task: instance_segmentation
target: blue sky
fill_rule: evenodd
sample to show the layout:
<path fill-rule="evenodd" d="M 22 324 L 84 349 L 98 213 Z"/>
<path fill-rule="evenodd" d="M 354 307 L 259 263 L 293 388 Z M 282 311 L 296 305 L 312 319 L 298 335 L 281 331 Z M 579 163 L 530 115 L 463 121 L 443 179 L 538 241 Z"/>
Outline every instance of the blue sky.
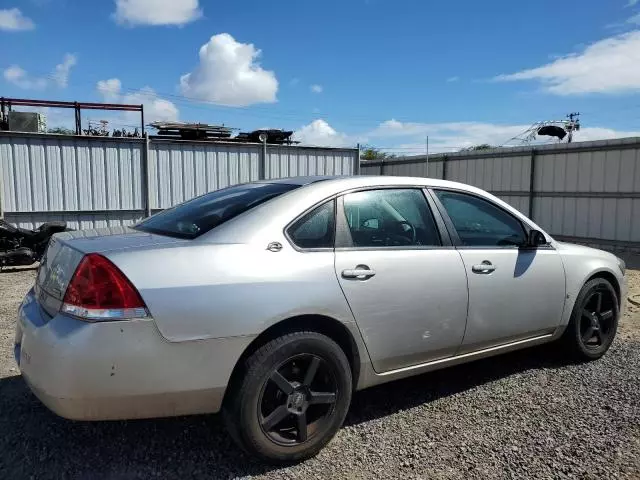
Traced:
<path fill-rule="evenodd" d="M 244 130 L 265 127 L 293 129 L 305 143 L 333 145 L 373 144 L 395 152 L 422 153 L 428 134 L 432 151 L 449 151 L 479 143 L 500 144 L 535 121 L 562 118 L 571 111 L 581 111 L 583 128 L 577 139 L 587 140 L 640 134 L 640 3 L 633 0 L 586 0 L 579 2 L 493 0 L 489 1 L 461 0 L 446 2 L 418 0 L 327 0 L 320 2 L 297 0 L 226 2 L 214 0 L 0 0 L 0 95 L 66 100 L 144 103 L 148 118 L 224 123 Z M 113 127 L 136 123 L 133 117 L 91 113 L 90 119 L 107 118 Z M 69 114 L 48 110 L 49 125 L 69 123 Z"/>

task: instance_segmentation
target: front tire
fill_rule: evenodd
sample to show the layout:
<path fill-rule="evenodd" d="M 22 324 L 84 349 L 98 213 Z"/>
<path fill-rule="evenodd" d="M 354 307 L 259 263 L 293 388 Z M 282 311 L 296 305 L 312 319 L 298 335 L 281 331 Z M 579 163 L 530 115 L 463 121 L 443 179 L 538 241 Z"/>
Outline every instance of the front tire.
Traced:
<path fill-rule="evenodd" d="M 253 455 L 272 463 L 288 463 L 300 461 L 315 455 L 332 439 L 344 421 L 351 400 L 352 388 L 351 368 L 343 351 L 332 339 L 315 332 L 293 332 L 274 339 L 262 346 L 246 360 L 243 377 L 230 386 L 230 391 L 223 407 L 223 418 L 232 437 L 241 448 Z"/>
<path fill-rule="evenodd" d="M 618 297 L 615 290 L 608 280 L 601 278 L 595 278 L 584 285 L 577 297 L 567 329 L 564 333 L 562 340 L 566 348 L 575 359 L 582 361 L 594 360 L 604 356 L 614 340 L 618 325 L 619 309 Z"/>

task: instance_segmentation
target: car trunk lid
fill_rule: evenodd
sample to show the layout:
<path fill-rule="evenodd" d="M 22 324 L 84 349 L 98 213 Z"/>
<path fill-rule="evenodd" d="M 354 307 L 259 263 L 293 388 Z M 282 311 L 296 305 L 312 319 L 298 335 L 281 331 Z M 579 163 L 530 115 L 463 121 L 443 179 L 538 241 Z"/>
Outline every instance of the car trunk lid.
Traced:
<path fill-rule="evenodd" d="M 149 233 L 139 232 L 133 229 L 125 227 L 111 227 L 100 229 L 64 232 L 54 235 L 51 239 L 37 273 L 35 285 L 36 298 L 44 310 L 49 316 L 53 316 L 60 310 L 67 287 L 77 267 L 84 256 L 89 253 L 104 253 L 116 251 L 134 249 L 141 249 L 189 241 Z"/>

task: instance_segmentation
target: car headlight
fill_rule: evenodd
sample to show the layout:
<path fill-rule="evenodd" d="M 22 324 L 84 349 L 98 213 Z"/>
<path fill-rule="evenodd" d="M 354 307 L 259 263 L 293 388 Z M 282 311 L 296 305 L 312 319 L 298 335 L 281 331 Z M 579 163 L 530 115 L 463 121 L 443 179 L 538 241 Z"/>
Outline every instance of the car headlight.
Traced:
<path fill-rule="evenodd" d="M 617 259 L 619 268 L 623 276 L 624 275 L 625 275 L 626 268 L 626 264 L 622 259 L 618 258 Z"/>

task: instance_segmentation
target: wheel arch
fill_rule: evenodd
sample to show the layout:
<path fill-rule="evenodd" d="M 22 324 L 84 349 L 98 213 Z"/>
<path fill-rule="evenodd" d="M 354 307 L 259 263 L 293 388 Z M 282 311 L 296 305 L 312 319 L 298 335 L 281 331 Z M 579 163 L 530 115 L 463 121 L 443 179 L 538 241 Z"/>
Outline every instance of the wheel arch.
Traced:
<path fill-rule="evenodd" d="M 623 300 L 621 297 L 621 288 L 620 283 L 618 279 L 614 273 L 608 270 L 603 269 L 598 271 L 594 272 L 587 278 L 583 284 L 584 285 L 590 281 L 597 278 L 601 278 L 607 280 L 613 287 L 616 293 L 619 309 L 622 305 Z"/>
<path fill-rule="evenodd" d="M 351 331 L 345 324 L 329 316 L 312 314 L 305 314 L 291 317 L 280 321 L 266 329 L 249 344 L 238 359 L 232 371 L 224 396 L 223 404 L 235 384 L 240 381 L 244 372 L 246 360 L 263 345 L 284 334 L 296 331 L 311 331 L 325 335 L 338 344 L 345 354 L 350 364 L 354 390 L 358 384 L 361 368 L 362 354 Z"/>

